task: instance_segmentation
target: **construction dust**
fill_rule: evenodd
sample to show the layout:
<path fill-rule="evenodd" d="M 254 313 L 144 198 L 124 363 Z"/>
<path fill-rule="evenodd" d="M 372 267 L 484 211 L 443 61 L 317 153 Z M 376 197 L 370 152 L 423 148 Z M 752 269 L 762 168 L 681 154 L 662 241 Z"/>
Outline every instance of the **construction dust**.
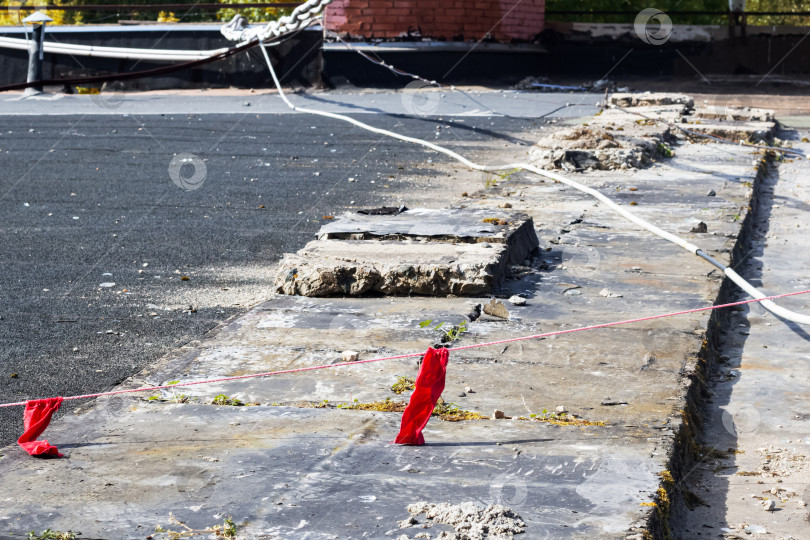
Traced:
<path fill-rule="evenodd" d="M 406 506 L 411 517 L 399 523 L 402 528 L 418 528 L 423 529 L 412 537 L 405 534 L 399 535 L 398 540 L 406 540 L 412 538 L 432 538 L 436 540 L 508 540 L 525 531 L 525 524 L 521 517 L 511 509 L 500 505 L 490 505 L 484 508 L 472 502 L 466 502 L 456 505 L 448 503 L 433 504 L 425 502 L 419 502 Z M 456 532 L 442 531 L 433 536 L 423 530 L 429 528 L 434 524 L 452 525 Z M 416 517 L 425 513 L 426 523 L 420 524 Z"/>

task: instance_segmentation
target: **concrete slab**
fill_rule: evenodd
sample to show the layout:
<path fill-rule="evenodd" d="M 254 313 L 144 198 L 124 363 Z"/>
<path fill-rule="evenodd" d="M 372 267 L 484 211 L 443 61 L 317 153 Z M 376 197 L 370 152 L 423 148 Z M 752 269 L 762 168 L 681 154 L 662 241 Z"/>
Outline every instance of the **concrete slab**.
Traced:
<path fill-rule="evenodd" d="M 414 536 L 425 529 L 398 530 L 396 522 L 407 517 L 405 506 L 416 501 L 502 503 L 515 509 L 527 525 L 525 538 L 666 538 L 670 527 L 667 500 L 684 496 L 668 475 L 679 473 L 696 446 L 691 411 L 704 371 L 703 341 L 711 328 L 706 313 L 556 337 L 452 352 L 444 400 L 489 417 L 497 407 L 512 419 L 451 422 L 433 418 L 427 426 L 425 447 L 390 447 L 398 428 L 399 414 L 349 409 L 355 404 L 407 400 L 390 388 L 400 375 L 413 376 L 417 368 L 414 358 L 176 389 L 150 401 L 134 397 L 94 401 L 83 413 L 57 421 L 47 432 L 48 439 L 70 453 L 67 460 L 33 461 L 16 448 L 5 449 L 0 464 L 4 487 L 0 508 L 0 530 L 23 531 L 48 527 L 124 539 L 131 529 L 139 535 L 171 511 L 194 526 L 207 526 L 231 514 L 245 535 L 252 538 L 376 538 Z M 570 188 L 519 173 L 467 198 L 467 208 L 482 210 L 506 203 L 542 221 L 538 229 L 541 251 L 524 263 L 507 266 L 506 280 L 494 293 L 501 298 L 524 294 L 525 306 L 509 306 L 510 320 L 481 317 L 460 337 L 461 346 L 709 305 L 716 300 L 722 282 L 712 268 L 689 253 L 644 232 Z M 330 364 L 346 349 L 358 351 L 361 359 L 423 351 L 438 335 L 418 323 L 425 320 L 458 324 L 473 304 L 489 298 L 316 298 L 277 296 L 196 343 L 187 345 L 123 385 L 129 387 Z M 718 259 L 727 263 L 750 202 L 754 152 L 737 146 L 683 143 L 671 158 L 639 171 L 586 171 L 575 178 L 604 192 L 665 229 L 683 233 Z M 555 426 L 545 412 L 562 406 L 584 422 Z M 218 393 L 261 405 L 246 407 L 211 405 Z M 707 224 L 707 234 L 688 233 L 699 220 Z M 423 246 L 483 246 L 426 242 Z"/>
<path fill-rule="evenodd" d="M 507 265 L 521 263 L 539 246 L 532 218 L 524 214 L 497 209 L 415 209 L 392 215 L 370 215 L 347 213 L 323 227 L 318 233 L 319 241 L 309 243 L 295 255 L 284 255 L 275 284 L 277 292 L 307 296 L 320 296 L 378 294 L 395 295 L 448 295 L 473 296 L 489 293 L 502 281 Z"/>
<path fill-rule="evenodd" d="M 349 241 L 324 240 L 310 242 L 295 255 L 287 254 L 281 262 L 275 283 L 276 291 L 285 294 L 308 296 L 362 295 L 367 294 L 445 296 L 451 294 L 464 296 L 481 295 L 491 291 L 502 279 L 508 260 L 508 247 L 504 244 L 489 244 L 376 241 Z"/>
<path fill-rule="evenodd" d="M 406 505 L 419 500 L 506 504 L 515 509 L 528 525 L 527 538 L 550 539 L 564 537 L 572 527 L 579 533 L 611 538 L 644 521 L 645 485 L 656 482 L 656 471 L 650 467 L 645 453 L 622 447 L 606 454 L 592 444 L 588 431 L 571 432 L 566 443 L 549 447 L 561 430 L 558 426 L 512 422 L 444 423 L 440 429 L 427 428 L 432 444 L 422 447 L 401 447 L 390 444 L 399 416 L 365 412 L 281 407 L 233 407 L 167 405 L 129 410 L 123 423 L 102 428 L 68 446 L 69 459 L 35 462 L 48 484 L 12 497 L 4 496 L 0 520 L 3 532 L 21 535 L 31 529 L 80 530 L 83 538 L 141 539 L 154 532 L 155 523 L 167 527 L 170 513 L 196 530 L 219 523 L 229 515 L 239 526 L 239 538 L 392 538 L 424 531 L 419 525 L 402 531 L 396 521 L 407 518 Z M 4 462 L 3 482 L 21 486 L 31 482 L 30 458 L 14 456 Z M 88 421 L 105 422 L 99 411 L 64 423 L 80 431 Z M 435 535 L 441 527 L 435 526 L 426 531 Z"/>
<path fill-rule="evenodd" d="M 774 122 L 774 110 L 751 107 L 736 107 L 730 106 L 715 106 L 697 107 L 694 112 L 694 115 L 702 118 L 732 121 L 749 121 Z"/>
<path fill-rule="evenodd" d="M 526 237 L 531 239 L 533 220 L 527 215 L 500 209 L 471 209 L 461 208 L 433 209 L 419 208 L 405 211 L 395 215 L 369 215 L 352 212 L 345 213 L 333 221 L 322 226 L 318 234 L 318 239 L 334 239 L 341 240 L 350 239 L 407 240 L 444 241 L 454 243 L 475 243 L 488 242 L 514 245 L 516 240 Z M 516 257 L 522 261 L 535 246 L 520 246 L 525 252 L 522 258 Z"/>
<path fill-rule="evenodd" d="M 682 126 L 693 131 L 694 131 L 728 139 L 736 142 L 741 141 L 753 143 L 757 143 L 771 141 L 776 131 L 776 126 L 774 122 L 753 121 L 737 122 L 708 121 L 700 120 L 698 121 L 691 121 Z"/>

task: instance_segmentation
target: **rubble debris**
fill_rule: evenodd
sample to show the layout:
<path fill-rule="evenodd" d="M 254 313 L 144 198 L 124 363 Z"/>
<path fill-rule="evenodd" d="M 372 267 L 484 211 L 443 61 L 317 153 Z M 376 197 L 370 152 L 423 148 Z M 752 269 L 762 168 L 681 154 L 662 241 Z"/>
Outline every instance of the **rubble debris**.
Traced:
<path fill-rule="evenodd" d="M 505 319 L 509 319 L 510 314 L 506 308 L 503 303 L 492 297 L 489 303 L 483 305 L 483 311 L 487 314 L 496 317 Z"/>
<path fill-rule="evenodd" d="M 353 362 L 357 361 L 359 357 L 359 353 L 356 351 L 351 350 L 347 350 L 342 352 L 342 358 L 343 362 Z"/>
<path fill-rule="evenodd" d="M 427 519 L 436 523 L 454 526 L 456 534 L 444 531 L 437 537 L 449 540 L 475 540 L 496 539 L 505 540 L 512 539 L 514 535 L 524 533 L 526 525 L 520 516 L 510 508 L 499 505 L 490 505 L 484 508 L 472 502 L 466 502 L 456 505 L 448 503 L 431 504 L 426 502 L 419 502 L 407 506 L 408 512 L 412 515 L 425 514 Z"/>
<path fill-rule="evenodd" d="M 690 108 L 694 107 L 694 100 L 689 96 L 684 94 L 670 93 L 658 93 L 645 92 L 641 93 L 615 93 L 611 95 L 608 100 L 609 104 L 624 108 L 647 106 L 674 105 L 684 105 Z"/>
<path fill-rule="evenodd" d="M 623 294 L 619 293 L 615 293 L 606 288 L 603 288 L 599 293 L 600 296 L 608 298 L 619 298 L 623 297 Z"/>
<path fill-rule="evenodd" d="M 527 301 L 526 298 L 523 297 L 519 295 L 512 295 L 508 300 L 509 303 L 516 306 L 521 306 L 526 305 Z"/>
<path fill-rule="evenodd" d="M 530 154 L 530 159 L 540 167 L 546 169 L 560 169 L 581 171 L 589 169 L 602 170 L 609 170 L 646 167 L 652 164 L 653 160 L 660 157 L 667 157 L 669 145 L 675 138 L 667 124 L 653 122 L 637 123 L 637 118 L 626 114 L 626 118 L 614 117 L 616 121 L 604 121 L 597 117 L 588 124 L 563 129 L 538 141 Z"/>

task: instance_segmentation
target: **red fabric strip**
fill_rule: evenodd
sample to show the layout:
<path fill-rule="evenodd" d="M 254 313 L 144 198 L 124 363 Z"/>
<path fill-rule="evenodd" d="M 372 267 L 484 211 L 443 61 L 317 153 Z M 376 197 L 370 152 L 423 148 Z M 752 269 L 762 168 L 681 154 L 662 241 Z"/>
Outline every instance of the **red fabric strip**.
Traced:
<path fill-rule="evenodd" d="M 429 348 L 423 358 L 420 370 L 416 379 L 415 388 L 408 405 L 403 413 L 400 431 L 394 442 L 398 444 L 415 445 L 422 445 L 425 441 L 421 432 L 428 422 L 434 408 L 444 389 L 449 352 L 446 348 L 437 349 Z"/>
<path fill-rule="evenodd" d="M 47 440 L 36 440 L 49 425 L 52 416 L 59 408 L 63 400 L 62 396 L 44 399 L 27 401 L 24 413 L 24 432 L 18 440 L 18 444 L 31 456 L 53 456 L 62 457 L 55 446 L 50 445 Z"/>

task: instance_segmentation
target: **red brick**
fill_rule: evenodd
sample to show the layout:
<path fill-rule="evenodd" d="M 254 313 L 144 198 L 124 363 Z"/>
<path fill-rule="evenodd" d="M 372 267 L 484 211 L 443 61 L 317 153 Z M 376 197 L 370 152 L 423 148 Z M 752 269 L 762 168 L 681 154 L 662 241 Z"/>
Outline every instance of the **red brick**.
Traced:
<path fill-rule="evenodd" d="M 453 39 L 462 34 L 465 39 L 474 41 L 490 33 L 497 39 L 508 41 L 531 38 L 542 30 L 544 22 L 544 0 L 402 0 L 393 2 L 378 0 L 335 0 L 327 9 L 325 24 L 329 27 L 356 34 L 358 22 L 365 36 L 396 37 L 402 33 L 419 28 L 426 37 Z M 347 31 L 347 25 L 353 25 Z"/>
<path fill-rule="evenodd" d="M 455 23 L 458 19 L 455 17 L 444 15 L 439 15 L 432 18 L 432 21 L 443 24 L 451 23 Z"/>
<path fill-rule="evenodd" d="M 372 21 L 376 24 L 395 24 L 399 22 L 397 16 L 385 15 L 377 15 L 372 17 Z"/>

